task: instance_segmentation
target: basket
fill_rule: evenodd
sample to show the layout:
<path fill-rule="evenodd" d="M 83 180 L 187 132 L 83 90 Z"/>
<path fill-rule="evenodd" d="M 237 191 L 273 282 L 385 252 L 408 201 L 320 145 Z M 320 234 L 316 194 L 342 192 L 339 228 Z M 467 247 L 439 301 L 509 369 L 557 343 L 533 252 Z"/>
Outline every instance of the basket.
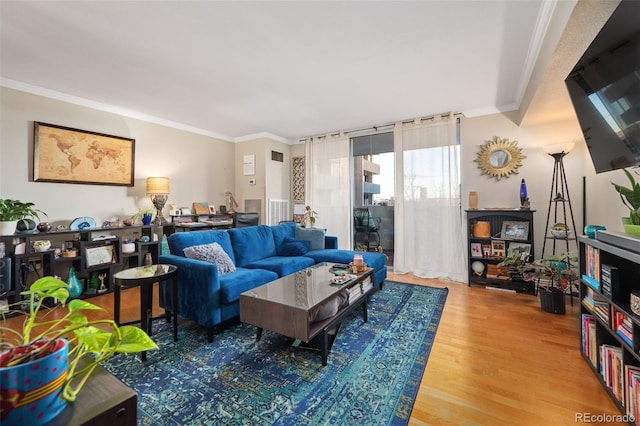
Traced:
<path fill-rule="evenodd" d="M 541 309 L 546 312 L 557 314 L 565 314 L 565 293 L 554 287 L 549 288 L 541 287 L 540 286 L 539 291 L 541 305 Z"/>

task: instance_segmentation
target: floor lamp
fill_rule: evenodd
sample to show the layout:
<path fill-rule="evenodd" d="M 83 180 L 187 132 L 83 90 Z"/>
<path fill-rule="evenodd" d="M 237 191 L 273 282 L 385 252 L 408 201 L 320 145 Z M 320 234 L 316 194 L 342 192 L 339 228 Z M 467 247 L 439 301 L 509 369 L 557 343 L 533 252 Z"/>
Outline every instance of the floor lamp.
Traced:
<path fill-rule="evenodd" d="M 168 223 L 167 219 L 163 217 L 162 212 L 168 198 L 170 191 L 170 185 L 169 178 L 163 177 L 148 177 L 146 181 L 147 187 L 147 195 L 150 196 L 152 202 L 157 211 L 156 214 L 156 218 L 153 224 L 162 225 Z"/>

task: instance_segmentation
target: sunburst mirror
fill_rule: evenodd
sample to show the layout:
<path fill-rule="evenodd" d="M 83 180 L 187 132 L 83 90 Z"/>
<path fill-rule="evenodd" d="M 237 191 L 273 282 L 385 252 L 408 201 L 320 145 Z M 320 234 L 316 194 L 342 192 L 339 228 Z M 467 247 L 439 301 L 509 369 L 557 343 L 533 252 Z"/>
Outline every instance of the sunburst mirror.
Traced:
<path fill-rule="evenodd" d="M 522 160 L 527 157 L 522 154 L 522 150 L 517 147 L 517 141 L 511 141 L 494 136 L 493 140 L 487 141 L 481 148 L 474 161 L 478 163 L 483 175 L 486 174 L 499 180 L 503 177 L 508 178 L 512 172 L 518 174 L 518 169 L 522 164 Z"/>

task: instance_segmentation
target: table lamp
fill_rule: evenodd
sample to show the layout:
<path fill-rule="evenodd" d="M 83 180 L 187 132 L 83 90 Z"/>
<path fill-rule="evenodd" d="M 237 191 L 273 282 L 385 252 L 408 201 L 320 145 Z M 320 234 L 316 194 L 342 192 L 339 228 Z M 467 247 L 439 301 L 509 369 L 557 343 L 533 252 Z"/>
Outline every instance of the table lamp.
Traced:
<path fill-rule="evenodd" d="M 153 204 L 157 211 L 155 222 L 156 225 L 162 225 L 167 223 L 167 219 L 162 216 L 162 211 L 168 198 L 168 194 L 170 193 L 169 178 L 165 177 L 148 177 L 146 181 L 147 189 L 147 195 L 149 195 Z"/>

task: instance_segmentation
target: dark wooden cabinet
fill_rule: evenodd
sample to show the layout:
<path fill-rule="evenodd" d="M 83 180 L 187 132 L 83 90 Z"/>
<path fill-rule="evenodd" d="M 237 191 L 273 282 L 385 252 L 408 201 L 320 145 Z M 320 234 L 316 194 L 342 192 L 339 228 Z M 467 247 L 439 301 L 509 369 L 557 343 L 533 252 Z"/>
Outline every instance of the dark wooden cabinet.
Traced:
<path fill-rule="evenodd" d="M 637 421 L 625 420 L 633 424 L 639 424 L 640 409 L 637 405 L 640 390 L 640 302 L 636 303 L 632 297 L 632 293 L 640 295 L 640 238 L 625 234 L 599 230 L 595 240 L 584 236 L 579 237 L 579 246 L 581 318 L 581 354 L 617 406 L 621 413 L 633 415 Z"/>
<path fill-rule="evenodd" d="M 504 273 L 499 265 L 509 253 L 518 252 L 524 252 L 534 256 L 534 210 L 466 210 L 467 218 L 468 258 L 468 285 L 475 284 L 535 294 L 535 283 L 527 282 Z"/>

